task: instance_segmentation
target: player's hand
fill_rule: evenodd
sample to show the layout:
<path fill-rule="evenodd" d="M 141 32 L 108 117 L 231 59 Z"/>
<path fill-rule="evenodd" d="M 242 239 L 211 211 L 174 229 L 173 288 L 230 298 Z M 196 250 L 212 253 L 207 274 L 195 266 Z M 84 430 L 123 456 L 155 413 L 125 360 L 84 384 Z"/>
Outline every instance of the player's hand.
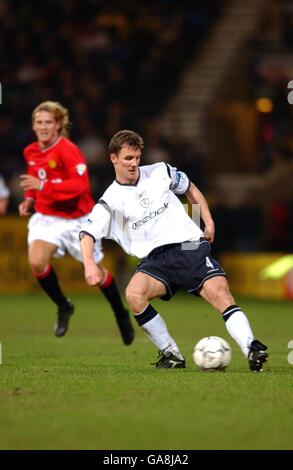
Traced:
<path fill-rule="evenodd" d="M 94 260 L 93 262 L 85 264 L 85 278 L 87 283 L 91 286 L 97 286 L 101 282 L 103 278 L 103 274 L 102 272 L 95 263 Z"/>
<path fill-rule="evenodd" d="M 21 216 L 27 216 L 31 215 L 34 205 L 34 201 L 30 199 L 28 199 L 20 203 L 18 207 L 20 217 Z"/>
<path fill-rule="evenodd" d="M 204 234 L 204 238 L 210 243 L 213 243 L 215 235 L 215 228 L 214 223 L 211 223 L 205 226 Z"/>
<path fill-rule="evenodd" d="M 34 176 L 26 174 L 22 174 L 24 175 L 20 175 L 21 182 L 20 185 L 25 191 L 30 190 L 39 190 L 41 189 L 42 181 L 38 178 Z"/>

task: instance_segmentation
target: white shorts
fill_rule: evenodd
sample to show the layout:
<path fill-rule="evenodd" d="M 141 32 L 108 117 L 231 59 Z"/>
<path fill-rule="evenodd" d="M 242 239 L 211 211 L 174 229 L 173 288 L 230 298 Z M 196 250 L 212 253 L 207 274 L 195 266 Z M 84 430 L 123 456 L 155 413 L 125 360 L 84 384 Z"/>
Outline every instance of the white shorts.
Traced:
<path fill-rule="evenodd" d="M 89 215 L 85 215 L 79 218 L 71 219 L 66 219 L 61 217 L 46 215 L 37 212 L 31 216 L 28 226 L 28 244 L 31 244 L 35 240 L 42 240 L 53 244 L 57 246 L 57 249 L 53 257 L 61 258 L 67 252 L 74 258 L 79 261 L 83 262 L 81 251 L 79 236 L 82 224 L 85 223 Z M 94 248 L 94 258 L 97 264 L 103 259 L 103 254 L 100 242 L 96 242 Z"/>

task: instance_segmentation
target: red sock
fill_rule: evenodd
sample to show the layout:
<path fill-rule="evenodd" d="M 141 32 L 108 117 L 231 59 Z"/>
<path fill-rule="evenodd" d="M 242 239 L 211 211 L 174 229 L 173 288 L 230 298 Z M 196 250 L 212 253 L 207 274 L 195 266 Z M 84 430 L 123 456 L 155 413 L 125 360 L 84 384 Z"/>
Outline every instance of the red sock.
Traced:
<path fill-rule="evenodd" d="M 48 264 L 45 268 L 41 273 L 38 273 L 33 271 L 33 275 L 38 279 L 42 279 L 48 276 L 50 273 L 52 269 L 51 265 Z"/>
<path fill-rule="evenodd" d="M 99 286 L 102 290 L 108 288 L 111 283 L 112 283 L 113 279 L 110 273 L 108 272 L 107 271 L 106 277 L 104 281 Z"/>

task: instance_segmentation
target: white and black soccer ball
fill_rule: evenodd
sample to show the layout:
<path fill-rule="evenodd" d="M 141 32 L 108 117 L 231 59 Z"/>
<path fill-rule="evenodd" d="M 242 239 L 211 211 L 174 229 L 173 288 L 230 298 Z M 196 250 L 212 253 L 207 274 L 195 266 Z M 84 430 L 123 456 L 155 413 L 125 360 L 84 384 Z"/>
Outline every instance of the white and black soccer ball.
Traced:
<path fill-rule="evenodd" d="M 195 346 L 193 353 L 193 360 L 200 370 L 206 371 L 210 371 L 223 370 L 228 366 L 231 360 L 232 354 L 231 348 L 227 341 L 222 338 L 215 336 L 210 336 L 201 339 Z"/>

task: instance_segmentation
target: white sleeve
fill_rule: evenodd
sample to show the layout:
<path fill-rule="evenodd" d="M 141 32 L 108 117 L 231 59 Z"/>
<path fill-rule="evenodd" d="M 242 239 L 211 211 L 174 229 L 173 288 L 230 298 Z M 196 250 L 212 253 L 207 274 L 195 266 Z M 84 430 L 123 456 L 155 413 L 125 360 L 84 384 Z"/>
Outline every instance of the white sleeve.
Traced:
<path fill-rule="evenodd" d="M 182 171 L 178 171 L 177 168 L 173 167 L 168 164 L 167 163 L 168 172 L 170 176 L 171 179 L 170 188 L 174 193 L 180 195 L 184 194 L 188 190 L 190 185 L 190 181 L 186 174 Z"/>
<path fill-rule="evenodd" d="M 110 231 L 111 219 L 111 211 L 108 205 L 103 201 L 99 201 L 94 207 L 86 222 L 82 225 L 81 229 L 80 234 L 85 233 L 93 237 L 95 241 L 104 238 L 109 235 Z"/>

